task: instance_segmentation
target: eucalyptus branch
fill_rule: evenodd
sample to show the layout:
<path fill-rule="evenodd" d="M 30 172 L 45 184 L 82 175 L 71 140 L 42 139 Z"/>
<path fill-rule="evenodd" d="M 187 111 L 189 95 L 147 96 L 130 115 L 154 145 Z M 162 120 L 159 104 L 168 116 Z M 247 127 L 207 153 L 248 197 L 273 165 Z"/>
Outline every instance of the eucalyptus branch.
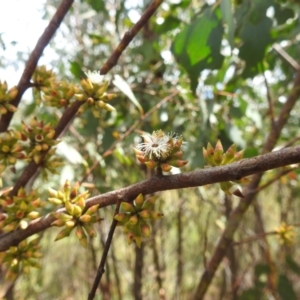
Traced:
<path fill-rule="evenodd" d="M 113 219 L 105 245 L 103 253 L 101 259 L 92 288 L 88 296 L 88 300 L 90 300 L 94 299 L 96 292 L 97 289 L 103 274 L 105 273 L 105 263 L 107 258 L 108 252 L 110 248 L 114 232 L 118 222 L 117 220 Z M 114 215 L 117 215 L 119 212 L 120 204 L 122 199 L 118 199 L 117 205 L 116 206 Z"/>
<path fill-rule="evenodd" d="M 252 179 L 252 181 L 247 187 L 244 192 L 245 198 L 242 199 L 236 208 L 231 214 L 230 218 L 214 252 L 208 264 L 206 269 L 202 275 L 195 293 L 194 299 L 203 299 L 204 296 L 210 284 L 219 265 L 226 254 L 228 248 L 232 242 L 233 236 L 243 218 L 243 216 L 251 204 L 253 203 L 256 192 L 263 174 L 258 172 Z M 270 132 L 265 142 L 262 153 L 266 153 L 272 151 L 279 137 L 281 132 L 289 117 L 290 113 L 299 97 L 300 97 L 300 71 L 296 75 L 293 88 L 286 102 L 283 106 L 278 117 L 274 122 Z"/>
<path fill-rule="evenodd" d="M 122 53 L 137 34 L 155 12 L 160 5 L 163 1 L 161 0 L 153 0 L 152 2 L 145 11 L 141 17 L 137 22 L 132 28 L 132 29 L 126 32 L 118 46 L 117 46 L 115 50 L 110 57 L 105 63 L 100 70 L 101 75 L 102 74 L 106 74 L 110 70 L 117 64 L 118 60 Z"/>
<path fill-rule="evenodd" d="M 18 106 L 24 93 L 31 85 L 30 81 L 31 77 L 34 72 L 40 58 L 45 48 L 49 43 L 52 38 L 59 27 L 62 21 L 72 5 L 75 0 L 62 0 L 62 1 L 56 12 L 41 36 L 38 41 L 34 49 L 31 53 L 19 82 L 17 86 L 18 93 L 15 99 L 10 103 L 16 107 Z M 8 128 L 14 113 L 8 112 L 1 116 L 0 123 L 0 132 L 5 132 Z"/>
<path fill-rule="evenodd" d="M 256 235 L 245 239 L 237 242 L 235 242 L 231 245 L 235 246 L 239 246 L 242 245 L 246 243 L 251 243 L 251 242 L 259 240 L 266 237 L 267 236 L 274 235 L 278 235 L 278 231 L 274 230 L 275 231 L 271 231 L 259 234 Z M 298 227 L 300 227 L 300 223 L 296 223 L 292 224 L 287 224 L 287 226 Z"/>
<path fill-rule="evenodd" d="M 296 167 L 294 168 L 289 168 L 281 170 L 276 176 L 268 181 L 262 185 L 259 186 L 256 191 L 257 193 L 266 188 L 278 180 L 282 177 L 286 175 L 292 171 L 298 168 Z"/>
<path fill-rule="evenodd" d="M 293 164 L 300 163 L 300 146 L 295 146 L 290 148 L 286 148 L 266 154 L 251 158 L 242 160 L 238 162 L 228 165 L 203 169 L 175 175 L 163 176 L 154 176 L 146 180 L 115 191 L 113 191 L 90 198 L 86 202 L 86 209 L 98 204 L 100 208 L 116 204 L 119 198 L 128 201 L 125 199 L 135 199 L 141 193 L 145 195 L 167 190 L 178 189 L 200 186 L 226 181 L 233 181 L 256 173 L 260 174 L 265 171 Z M 39 219 L 32 221 L 26 229 L 22 230 L 17 230 L 4 234 L 0 236 L 0 251 L 5 251 L 11 246 L 17 244 L 28 237 L 34 234 L 45 230 L 50 227 L 55 218 L 49 214 Z M 59 209 L 58 212 L 63 212 L 65 209 Z M 255 189 L 248 192 L 255 193 Z"/>
<path fill-rule="evenodd" d="M 131 30 L 126 33 L 120 43 L 101 69 L 101 74 L 107 74 L 116 64 L 118 59 L 122 53 L 137 34 L 140 30 L 146 23 L 156 10 L 162 1 L 154 0 L 149 6 L 141 17 L 139 21 L 133 26 Z M 66 131 L 68 127 L 75 117 L 80 107 L 85 102 L 77 100 L 65 111 L 55 129 L 56 135 L 55 133 L 54 139 L 55 139 L 62 135 Z M 27 184 L 30 180 L 38 171 L 39 165 L 32 161 L 26 168 L 10 193 L 10 197 L 16 195 L 19 189 Z M 36 63 L 31 68 L 30 76 L 26 78 L 26 84 L 27 84 L 36 66 L 38 59 L 34 62 Z M 44 151 L 42 158 L 49 152 L 50 148 L 48 151 Z M 1 120 L 0 122 L 0 133 L 1 131 Z M 42 163 L 43 159 L 41 159 L 40 165 Z M 67 2 L 71 0 L 65 0 Z"/>

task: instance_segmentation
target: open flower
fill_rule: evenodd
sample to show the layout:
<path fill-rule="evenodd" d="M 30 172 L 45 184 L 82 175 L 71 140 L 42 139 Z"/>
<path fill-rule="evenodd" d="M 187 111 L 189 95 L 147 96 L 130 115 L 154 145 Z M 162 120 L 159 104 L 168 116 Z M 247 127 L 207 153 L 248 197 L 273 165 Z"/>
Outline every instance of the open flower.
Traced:
<path fill-rule="evenodd" d="M 148 134 L 141 135 L 143 136 L 144 142 L 139 144 L 138 144 L 136 148 L 142 152 L 145 157 L 149 157 L 151 159 L 155 158 L 157 159 L 166 158 L 171 149 L 172 148 L 170 142 L 169 144 L 170 138 L 170 136 L 165 134 L 163 131 L 159 130 L 160 131 L 154 131 L 152 135 Z"/>
<path fill-rule="evenodd" d="M 182 167 L 188 162 L 182 159 L 183 154 L 182 145 L 184 143 L 182 137 L 172 133 L 165 134 L 162 130 L 153 131 L 152 135 L 148 134 L 142 135 L 144 142 L 137 145 L 134 149 L 137 159 L 151 169 L 158 167 L 160 167 L 163 171 L 168 172 L 171 170 L 172 166 L 177 167 Z"/>
<path fill-rule="evenodd" d="M 104 80 L 104 76 L 99 74 L 101 73 L 98 71 L 88 71 L 84 73 L 86 74 L 86 75 L 92 84 L 96 84 L 100 85 Z"/>

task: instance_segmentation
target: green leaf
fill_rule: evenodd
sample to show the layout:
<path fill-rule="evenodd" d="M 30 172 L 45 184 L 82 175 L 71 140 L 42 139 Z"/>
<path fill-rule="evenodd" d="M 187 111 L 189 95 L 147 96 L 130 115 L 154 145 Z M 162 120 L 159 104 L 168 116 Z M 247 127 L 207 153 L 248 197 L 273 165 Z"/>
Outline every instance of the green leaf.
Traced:
<path fill-rule="evenodd" d="M 275 10 L 275 17 L 279 25 L 284 24 L 285 24 L 288 19 L 293 19 L 295 14 L 293 10 L 287 7 L 284 7 L 277 3 L 276 2 L 274 6 Z"/>
<path fill-rule="evenodd" d="M 155 26 L 154 29 L 155 32 L 162 34 L 177 28 L 180 26 L 181 22 L 179 19 L 173 16 L 170 15 L 165 18 L 163 23 Z"/>
<path fill-rule="evenodd" d="M 81 66 L 78 62 L 74 61 L 69 61 L 70 63 L 70 70 L 73 75 L 78 79 L 79 79 L 83 76 L 83 72 L 81 68 Z"/>
<path fill-rule="evenodd" d="M 90 34 L 88 35 L 92 41 L 94 45 L 105 44 L 109 44 L 110 42 L 110 41 L 109 37 L 102 36 L 95 34 Z"/>
<path fill-rule="evenodd" d="M 129 85 L 120 75 L 116 74 L 114 77 L 113 83 L 116 87 L 120 89 L 120 91 L 124 93 L 139 110 L 141 115 L 145 114 L 141 105 L 137 99 L 132 91 L 130 86 Z"/>
<path fill-rule="evenodd" d="M 196 89 L 200 72 L 205 69 L 217 69 L 221 67 L 223 62 L 224 57 L 220 54 L 220 50 L 223 33 L 223 27 L 221 23 L 221 12 L 219 8 L 206 7 L 202 12 L 198 18 L 184 28 L 176 37 L 171 47 L 171 50 L 179 64 L 183 66 L 190 78 L 191 82 L 191 87 L 194 92 Z"/>
<path fill-rule="evenodd" d="M 288 255 L 286 258 L 286 263 L 290 270 L 294 272 L 295 274 L 300 275 L 300 265 L 295 261 L 291 255 Z"/>
<path fill-rule="evenodd" d="M 251 288 L 249 289 L 244 291 L 239 298 L 241 300 L 254 300 L 261 299 L 261 298 L 263 294 L 261 289 L 259 288 Z"/>
<path fill-rule="evenodd" d="M 105 9 L 105 2 L 102 0 L 87 0 L 87 3 L 97 12 L 104 11 Z"/>
<path fill-rule="evenodd" d="M 288 279 L 286 275 L 282 274 L 279 277 L 277 289 L 278 289 L 278 292 L 281 297 L 281 299 L 296 300 L 297 300 L 297 297 L 292 285 L 291 281 Z"/>
<path fill-rule="evenodd" d="M 272 22 L 269 18 L 265 17 L 255 24 L 249 22 L 245 23 L 240 33 L 240 37 L 243 43 L 240 49 L 239 56 L 246 62 L 246 66 L 243 74 L 245 77 L 254 76 L 258 71 L 258 63 L 262 61 L 264 57 L 266 48 L 272 41 L 270 33 L 272 26 Z"/>

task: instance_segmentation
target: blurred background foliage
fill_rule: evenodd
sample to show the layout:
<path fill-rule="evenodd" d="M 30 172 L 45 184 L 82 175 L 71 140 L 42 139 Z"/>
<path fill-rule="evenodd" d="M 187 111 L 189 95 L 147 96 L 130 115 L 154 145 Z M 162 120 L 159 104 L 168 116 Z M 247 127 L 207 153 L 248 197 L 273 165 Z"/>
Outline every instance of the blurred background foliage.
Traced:
<path fill-rule="evenodd" d="M 117 65 L 109 74 L 111 81 L 109 90 L 118 94 L 111 104 L 116 108 L 116 112 L 105 112 L 96 120 L 89 110 L 76 118 L 58 146 L 58 154 L 65 162 L 64 167 L 55 175 L 45 179 L 37 177 L 32 186 L 42 195 L 48 187 L 59 188 L 65 180 L 79 181 L 94 195 L 114 190 L 137 182 L 150 176 L 136 161 L 132 146 L 141 141 L 140 134 L 160 129 L 182 134 L 186 142 L 184 157 L 190 161 L 183 171 L 203 168 L 202 147 L 210 142 L 214 145 L 219 137 L 225 149 L 235 142 L 239 149 L 246 148 L 246 157 L 259 155 L 271 124 L 291 91 L 295 71 L 290 62 L 281 55 L 285 53 L 296 61 L 300 62 L 300 1 L 258 0 L 181 1 L 166 0 L 122 55 Z M 141 250 L 127 245 L 121 229 L 117 229 L 106 267 L 106 272 L 101 283 L 101 295 L 96 299 L 191 299 L 207 261 L 211 256 L 228 217 L 238 200 L 223 194 L 217 185 L 160 193 L 159 210 L 164 212 L 165 218 L 155 223 L 152 237 L 144 243 Z M 50 45 L 57 57 L 46 68 L 53 68 L 60 79 L 78 82 L 86 70 L 99 70 L 124 35 L 138 19 L 151 1 L 91 0 L 77 0 Z M 280 244 L 275 234 L 268 237 L 273 265 L 268 264 L 260 239 L 233 246 L 217 272 L 205 299 L 300 299 L 300 277 L 299 235 L 295 237 L 292 244 Z M 53 243 L 58 230 L 50 229 L 43 234 L 42 245 L 43 252 L 42 267 L 18 278 L 14 288 L 15 299 L 85 299 L 91 287 L 113 214 L 113 208 L 106 208 L 99 211 L 104 220 L 98 227 L 98 237 L 93 239 L 87 249 L 82 249 L 76 239 L 72 237 Z M 259 203 L 266 231 L 272 231 L 283 222 L 300 225 L 299 171 L 295 170 L 277 180 L 259 193 L 257 199 Z M 37 103 L 28 97 L 14 118 L 13 127 L 18 125 L 19 119 L 28 120 L 33 116 L 56 125 L 63 111 Z M 299 119 L 300 107 L 298 102 L 294 108 L 278 142 L 278 147 L 296 144 L 299 140 Z M 236 241 L 246 240 L 257 233 L 255 214 L 250 209 L 235 236 Z M 49 21 L 61 1 L 46 0 L 42 18 Z M 271 267 L 276 270 L 276 291 L 269 291 L 267 279 Z M 25 166 L 19 164 L 15 173 L 3 179 L 5 186 L 11 185 Z M 125 139 L 119 140 L 137 120 L 154 107 L 153 112 L 138 124 Z M 265 173 L 262 184 L 276 177 L 282 169 Z M 0 67 L 6 69 L 5 59 L 0 58 Z M 5 46 L 0 34 L 0 45 L 5 52 Z M 159 102 L 169 96 L 163 104 Z"/>

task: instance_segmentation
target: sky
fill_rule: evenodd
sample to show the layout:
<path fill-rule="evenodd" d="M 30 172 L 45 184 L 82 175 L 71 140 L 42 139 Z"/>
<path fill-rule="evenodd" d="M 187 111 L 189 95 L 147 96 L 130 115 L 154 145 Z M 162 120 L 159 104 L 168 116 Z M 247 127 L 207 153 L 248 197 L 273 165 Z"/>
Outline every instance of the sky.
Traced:
<path fill-rule="evenodd" d="M 46 0 L 31 0 L 27 1 L 21 0 L 8 0 L 10 1 L 0 0 L 1 1 L 6 3 L 1 5 L 0 16 L 0 34 L 6 48 L 5 51 L 0 44 L 0 61 L 8 62 L 8 67 L 4 70 L 0 68 L 0 81 L 6 80 L 10 86 L 17 85 L 23 70 L 22 66 L 17 69 L 16 60 L 18 62 L 17 53 L 25 51 L 28 53 L 34 48 L 38 39 L 44 30 L 48 23 L 48 22 L 42 19 L 42 9 Z"/>

